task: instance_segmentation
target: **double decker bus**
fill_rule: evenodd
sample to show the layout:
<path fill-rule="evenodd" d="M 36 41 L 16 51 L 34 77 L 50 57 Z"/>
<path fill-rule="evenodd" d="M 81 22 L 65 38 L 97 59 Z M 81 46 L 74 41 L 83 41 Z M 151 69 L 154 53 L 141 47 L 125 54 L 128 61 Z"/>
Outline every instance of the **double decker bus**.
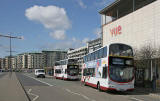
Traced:
<path fill-rule="evenodd" d="M 81 81 L 84 85 L 88 85 L 96 88 L 100 90 L 109 90 L 124 91 L 133 90 L 134 88 L 134 68 L 133 51 L 131 46 L 125 44 L 119 43 L 115 43 L 106 46 L 84 56 L 84 64 L 82 68 L 82 74 Z"/>
<path fill-rule="evenodd" d="M 79 76 L 79 66 L 77 64 L 77 60 L 75 59 L 64 59 L 66 60 L 61 60 L 56 62 L 54 68 L 54 76 L 56 79 L 69 80 L 78 80 L 79 78 L 78 74 Z"/>

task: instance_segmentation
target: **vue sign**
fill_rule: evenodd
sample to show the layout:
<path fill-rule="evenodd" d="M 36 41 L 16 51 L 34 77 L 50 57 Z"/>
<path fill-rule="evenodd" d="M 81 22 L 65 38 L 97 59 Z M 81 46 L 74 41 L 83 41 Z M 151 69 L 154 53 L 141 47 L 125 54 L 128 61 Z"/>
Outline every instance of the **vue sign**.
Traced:
<path fill-rule="evenodd" d="M 114 35 L 117 36 L 115 35 L 120 35 L 121 33 L 122 28 L 119 24 L 119 26 L 112 29 L 110 29 L 110 32 L 112 36 Z"/>

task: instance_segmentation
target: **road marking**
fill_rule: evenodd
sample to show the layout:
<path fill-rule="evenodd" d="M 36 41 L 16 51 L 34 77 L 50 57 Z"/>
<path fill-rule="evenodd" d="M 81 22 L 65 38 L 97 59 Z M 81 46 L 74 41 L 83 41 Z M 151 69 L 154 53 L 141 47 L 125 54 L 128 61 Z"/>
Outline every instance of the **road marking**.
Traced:
<path fill-rule="evenodd" d="M 91 99 L 88 97 L 82 94 L 81 94 L 74 92 L 70 91 L 72 90 L 66 89 L 65 88 L 66 91 L 72 94 L 76 95 L 81 96 L 85 99 L 91 101 L 97 101 L 92 99 Z"/>
<path fill-rule="evenodd" d="M 138 99 L 134 97 L 133 97 L 129 99 L 139 101 L 143 101 L 145 100 Z"/>
<path fill-rule="evenodd" d="M 53 86 L 53 85 L 43 81 L 37 79 L 28 75 L 24 74 L 26 76 L 38 81 L 47 85 L 52 86 Z M 54 84 L 54 86 L 55 86 L 55 85 Z"/>
<path fill-rule="evenodd" d="M 155 97 L 160 99 L 160 96 L 157 94 L 151 94 L 153 93 L 149 94 L 151 97 Z"/>
<path fill-rule="evenodd" d="M 32 89 L 29 89 L 28 94 L 31 95 L 35 96 L 35 99 L 34 97 L 32 101 L 36 101 L 39 97 L 38 95 L 31 93 Z"/>

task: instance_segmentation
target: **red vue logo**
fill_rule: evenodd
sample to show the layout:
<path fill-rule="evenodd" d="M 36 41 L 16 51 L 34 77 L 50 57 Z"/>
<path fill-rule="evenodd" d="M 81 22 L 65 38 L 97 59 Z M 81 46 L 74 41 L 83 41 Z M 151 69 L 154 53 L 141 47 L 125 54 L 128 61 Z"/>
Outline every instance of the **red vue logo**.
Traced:
<path fill-rule="evenodd" d="M 115 36 L 120 35 L 122 32 L 121 33 L 122 29 L 122 28 L 119 24 L 119 26 L 112 29 L 110 29 L 110 32 L 112 36 L 114 35 Z"/>

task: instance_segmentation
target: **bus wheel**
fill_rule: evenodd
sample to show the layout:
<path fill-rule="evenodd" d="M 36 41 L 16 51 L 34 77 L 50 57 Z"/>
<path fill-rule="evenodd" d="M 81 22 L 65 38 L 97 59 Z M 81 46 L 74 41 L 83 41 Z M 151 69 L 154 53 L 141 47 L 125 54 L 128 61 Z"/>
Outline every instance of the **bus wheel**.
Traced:
<path fill-rule="evenodd" d="M 101 91 L 100 84 L 98 81 L 97 85 L 97 89 L 100 91 Z"/>

